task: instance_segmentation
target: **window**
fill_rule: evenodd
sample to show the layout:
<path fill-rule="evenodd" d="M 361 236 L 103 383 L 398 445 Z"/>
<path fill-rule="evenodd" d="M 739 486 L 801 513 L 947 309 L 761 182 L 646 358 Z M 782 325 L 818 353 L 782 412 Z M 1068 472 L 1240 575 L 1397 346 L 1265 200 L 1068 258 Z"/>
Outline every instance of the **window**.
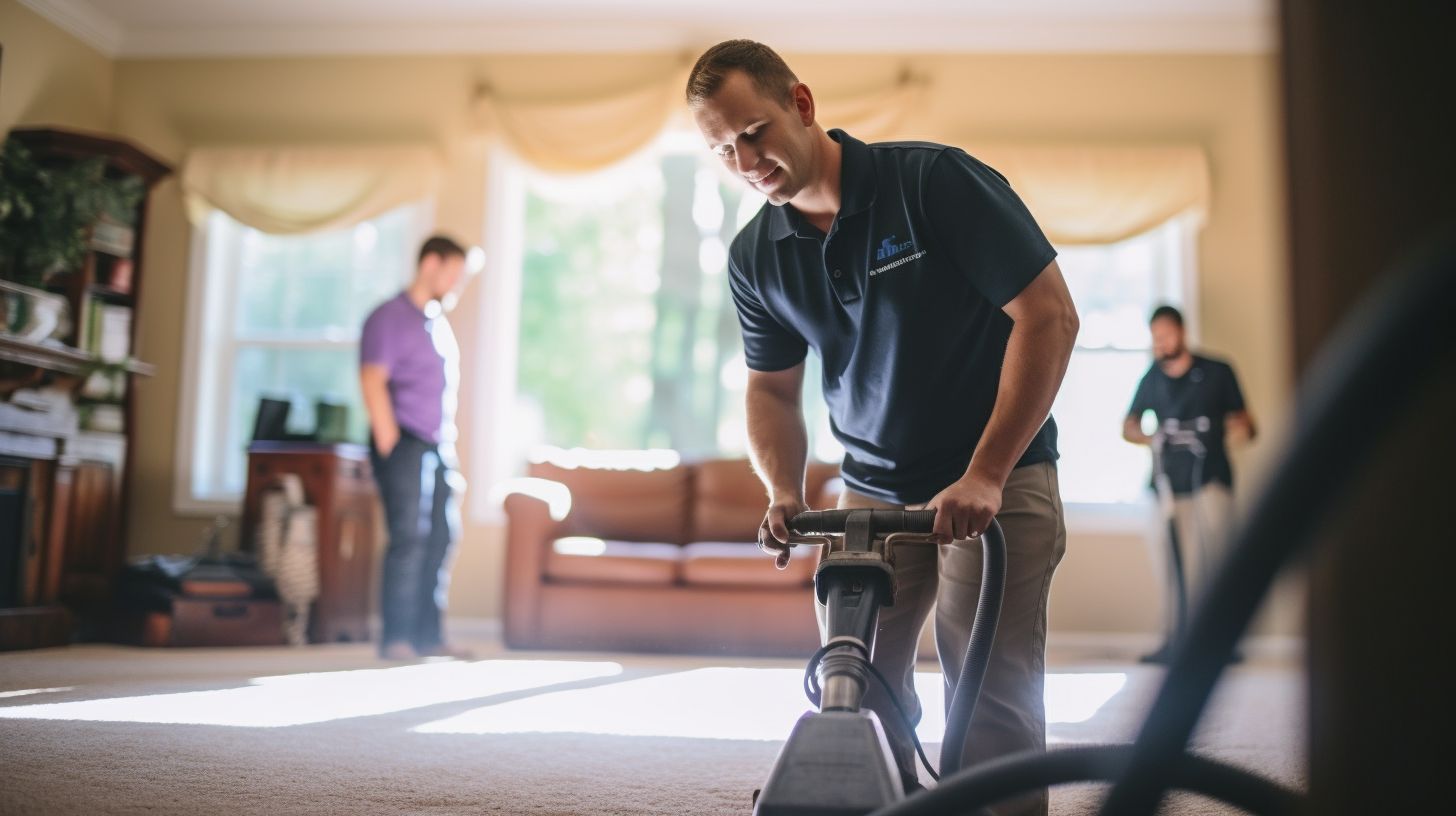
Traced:
<path fill-rule="evenodd" d="M 179 510 L 210 510 L 234 505 L 245 489 L 246 453 L 260 396 L 290 400 L 289 431 L 303 433 L 314 430 L 315 404 L 322 399 L 348 406 L 350 440 L 365 442 L 367 423 L 357 385 L 357 341 L 362 322 L 369 312 L 408 283 L 424 228 L 425 207 L 411 204 L 349 228 L 302 236 L 272 236 L 245 226 L 216 211 L 198 233 L 193 262 L 193 290 L 188 333 L 187 380 L 184 384 L 177 498 Z"/>
<path fill-rule="evenodd" d="M 1141 235 L 1110 245 L 1059 247 L 1059 263 L 1079 312 L 1081 328 L 1065 379 L 1052 411 L 1059 427 L 1059 474 L 1063 501 L 1069 504 L 1111 505 L 1144 502 L 1151 464 L 1147 449 L 1127 443 L 1121 437 L 1122 423 L 1139 381 L 1152 362 L 1147 319 L 1157 304 L 1185 304 L 1193 224 L 1181 217 Z M 1186 309 L 1191 322 L 1193 309 Z"/>
<path fill-rule="evenodd" d="M 698 141 L 670 137 L 649 151 L 609 170 L 585 176 L 557 177 L 521 170 L 520 199 L 524 212 L 514 432 L 517 462 L 539 445 L 604 449 L 672 449 L 687 457 L 743 456 L 747 449 L 743 400 L 746 374 L 738 323 L 726 279 L 727 244 L 763 204 L 763 198 L 725 175 Z M 812 451 L 822 458 L 836 459 L 842 454 L 829 432 L 817 364 L 811 357 L 806 366 L 804 404 L 810 422 Z"/>
<path fill-rule="evenodd" d="M 496 236 L 511 247 L 495 254 L 520 271 L 519 289 L 504 288 L 521 308 L 493 368 L 516 370 L 498 386 L 514 395 L 514 403 L 500 407 L 498 425 L 509 430 L 477 446 L 481 462 L 494 461 L 485 483 L 506 475 L 541 445 L 603 449 L 671 448 L 686 457 L 743 455 L 747 449 L 743 401 L 746 377 L 737 319 L 726 281 L 726 246 L 763 204 L 762 198 L 725 175 L 696 139 L 668 139 L 636 157 L 600 174 L 564 177 L 536 173 L 514 162 L 492 174 L 502 186 L 500 204 L 522 220 Z M 1064 502 L 1093 511 L 1145 503 L 1149 463 L 1147 450 L 1122 441 L 1120 430 L 1128 403 L 1151 358 L 1146 319 L 1157 303 L 1188 304 L 1196 222 L 1185 216 L 1115 245 L 1061 246 L 1059 260 L 1081 314 L 1082 328 L 1063 387 L 1053 408 L 1060 429 L 1061 481 Z M 811 351 L 806 368 L 803 400 L 812 456 L 836 462 L 843 454 L 830 432 L 817 360 Z M 1190 339 L 1196 337 L 1195 310 L 1188 308 Z M 496 312 L 482 317 L 488 323 L 505 319 Z"/>

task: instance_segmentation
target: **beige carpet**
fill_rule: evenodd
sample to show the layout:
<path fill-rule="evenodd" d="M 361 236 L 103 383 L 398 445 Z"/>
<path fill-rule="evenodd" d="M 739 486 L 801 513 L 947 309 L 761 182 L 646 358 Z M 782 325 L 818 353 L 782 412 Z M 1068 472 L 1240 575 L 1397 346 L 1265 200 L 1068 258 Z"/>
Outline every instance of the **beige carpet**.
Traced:
<path fill-rule="evenodd" d="M 314 647 L 308 649 L 150 650 L 95 646 L 0 655 L 0 813 L 7 814 L 624 814 L 744 814 L 792 720 L 805 709 L 797 662 L 506 652 L 486 641 L 477 660 L 382 665 L 364 646 Z M 1302 680 L 1292 663 L 1270 661 L 1240 666 L 1228 677 L 1198 739 L 1202 750 L 1298 786 L 1304 781 Z M 1160 673 L 1108 655 L 1052 653 L 1048 685 L 1049 739 L 1054 743 L 1114 742 L 1131 738 Z M 1100 790 L 1089 786 L 1053 790 L 1053 813 L 1078 814 L 1094 810 Z M 1184 796 L 1168 803 L 1166 813 L 1231 813 L 1204 800 Z M 929 712 L 938 710 L 937 677 L 928 670 L 920 679 Z M 938 741 L 943 724 L 928 716 L 920 731 L 928 742 Z"/>

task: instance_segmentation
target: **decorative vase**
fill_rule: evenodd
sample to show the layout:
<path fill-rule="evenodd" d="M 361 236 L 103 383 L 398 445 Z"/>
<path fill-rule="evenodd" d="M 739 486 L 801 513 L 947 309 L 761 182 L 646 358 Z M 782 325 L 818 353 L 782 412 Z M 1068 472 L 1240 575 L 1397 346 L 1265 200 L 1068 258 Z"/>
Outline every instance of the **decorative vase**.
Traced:
<path fill-rule="evenodd" d="M 71 329 L 69 306 L 64 296 L 0 279 L 0 302 L 4 302 L 0 314 L 3 324 L 0 329 L 9 334 L 37 343 L 64 337 Z"/>

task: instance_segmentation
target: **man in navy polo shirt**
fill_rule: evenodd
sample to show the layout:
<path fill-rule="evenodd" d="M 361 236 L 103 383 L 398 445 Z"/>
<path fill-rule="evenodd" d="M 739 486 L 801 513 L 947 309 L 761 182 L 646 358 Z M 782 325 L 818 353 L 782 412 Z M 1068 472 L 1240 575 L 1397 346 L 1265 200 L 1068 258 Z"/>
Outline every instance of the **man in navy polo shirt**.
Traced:
<path fill-rule="evenodd" d="M 700 131 L 724 164 L 770 200 L 732 243 L 728 276 L 740 319 L 748 368 L 747 419 L 752 458 L 770 494 L 759 543 L 788 563 L 786 519 L 803 510 L 807 442 L 800 401 L 805 356 L 811 347 L 820 355 L 833 432 L 845 448 L 843 508 L 934 508 L 941 547 L 897 556 L 897 602 L 882 613 L 873 662 L 890 680 L 914 719 L 921 713 L 912 682 L 917 639 L 932 606 L 936 608 L 936 641 L 948 688 L 956 683 L 979 593 L 982 551 L 975 539 L 996 517 L 1006 533 L 1009 563 L 1003 612 L 982 694 L 967 738 L 967 763 L 1045 746 L 1043 691 L 1047 596 L 1052 574 L 1065 548 L 1065 533 L 1056 472 L 1056 428 L 1048 415 L 1073 347 L 1079 323 L 1052 248 L 1004 178 L 957 148 L 927 143 L 866 144 L 818 125 L 813 95 L 771 48 L 737 39 L 716 45 L 699 59 L 688 80 L 687 99 Z M 872 687 L 865 704 L 880 715 L 908 789 L 918 786 L 912 742 L 880 690 Z M 1045 791 L 999 809 L 997 813 L 1046 813 Z"/>
<path fill-rule="evenodd" d="M 1256 428 L 1232 366 L 1227 361 L 1192 353 L 1187 345 L 1183 314 L 1171 305 L 1156 307 L 1149 320 L 1154 362 L 1139 384 L 1124 421 L 1123 438 L 1135 444 L 1162 446 L 1157 460 L 1165 473 L 1173 499 L 1173 521 L 1178 541 L 1150 540 L 1150 552 L 1157 572 L 1174 581 L 1170 545 L 1178 547 L 1191 609 L 1228 546 L 1227 531 L 1233 515 L 1232 472 L 1226 443 L 1242 444 L 1255 438 Z M 1171 588 L 1164 598 L 1167 644 L 1142 660 L 1162 664 L 1171 658 L 1171 641 L 1177 634 L 1178 612 Z M 1201 449 L 1201 454 L 1188 446 L 1168 443 L 1170 431 L 1192 431 Z M 1146 411 L 1154 412 L 1159 430 L 1151 436 L 1142 432 L 1141 419 Z"/>

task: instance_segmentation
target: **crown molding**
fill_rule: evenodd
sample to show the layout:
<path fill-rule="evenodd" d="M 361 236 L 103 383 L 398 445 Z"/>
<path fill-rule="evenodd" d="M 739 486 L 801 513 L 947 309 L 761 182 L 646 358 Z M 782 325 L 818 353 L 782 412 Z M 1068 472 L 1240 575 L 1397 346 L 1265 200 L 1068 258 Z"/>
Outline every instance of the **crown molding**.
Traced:
<path fill-rule="evenodd" d="M 1087 16 L 1006 13 L 992 17 L 910 12 L 909 18 L 882 13 L 841 15 L 830 21 L 806 12 L 792 12 L 770 24 L 755 25 L 694 7 L 648 19 L 628 14 L 617 18 L 548 16 L 419 24 L 366 23 L 157 27 L 125 26 L 97 8 L 93 0 L 19 0 L 23 4 L 114 59 L 317 57 L 384 55 L 671 52 L 690 51 L 729 37 L 758 38 L 788 53 L 1020 53 L 1177 54 L 1273 53 L 1276 39 L 1273 16 L 1248 12 L 1227 15 Z"/>
<path fill-rule="evenodd" d="M 119 22 L 87 0 L 18 0 L 21 4 L 108 57 L 116 58 L 120 55 L 123 38 L 123 29 Z"/>
<path fill-rule="evenodd" d="M 274 57 L 464 53 L 610 53 L 690 49 L 731 37 L 754 37 L 769 40 L 781 51 L 799 53 L 964 53 L 1265 53 L 1274 50 L 1273 21 L 1247 18 L 1134 20 L 1043 20 L 1021 19 L 926 21 L 922 24 L 887 18 L 859 18 L 814 26 L 777 25 L 759 30 L 741 24 L 680 20 L 523 20 L 453 25 L 347 25 L 129 31 L 121 56 L 125 58 Z"/>

